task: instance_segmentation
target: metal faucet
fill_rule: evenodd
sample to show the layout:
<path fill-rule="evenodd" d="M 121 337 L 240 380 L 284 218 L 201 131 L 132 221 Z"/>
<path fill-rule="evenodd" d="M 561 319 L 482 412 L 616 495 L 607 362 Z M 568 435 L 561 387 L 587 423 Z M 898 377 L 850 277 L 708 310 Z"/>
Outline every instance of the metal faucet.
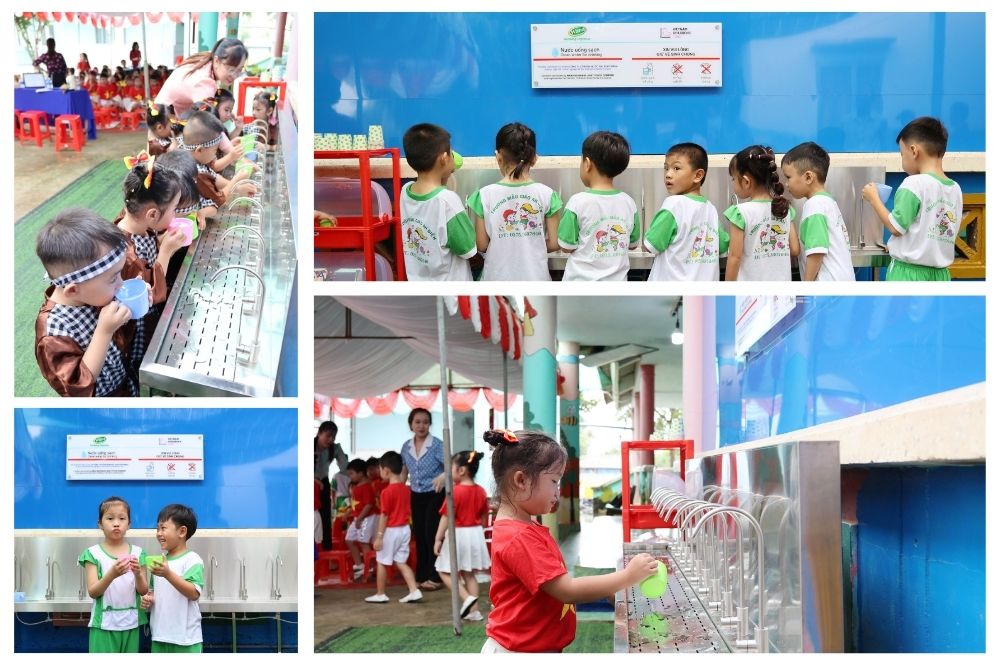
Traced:
<path fill-rule="evenodd" d="M 235 198 L 226 206 L 225 211 L 231 210 L 236 204 L 249 202 L 252 205 L 259 207 L 262 216 L 264 212 L 264 207 L 259 201 L 251 197 L 245 196 L 241 196 L 236 198 Z"/>
<path fill-rule="evenodd" d="M 261 309 L 258 315 L 253 337 L 249 346 L 242 343 L 238 344 L 238 351 L 242 352 L 248 355 L 247 365 L 252 365 L 255 360 L 258 344 L 259 333 L 262 319 L 263 319 L 263 306 L 266 296 L 266 288 L 262 277 L 255 271 L 242 265 L 234 265 L 225 266 L 217 270 L 209 280 L 209 284 L 212 284 L 218 276 L 227 271 L 232 270 L 242 270 L 257 278 L 260 285 L 261 298 L 260 296 Z"/>
<path fill-rule="evenodd" d="M 218 568 L 219 564 L 214 554 L 210 554 L 206 595 L 209 600 L 214 600 L 215 595 L 214 586 L 214 568 Z"/>
<path fill-rule="evenodd" d="M 54 569 L 56 565 L 56 560 L 50 556 L 46 558 L 47 576 L 47 586 L 45 594 L 45 599 L 50 600 L 54 598 Z"/>
<path fill-rule="evenodd" d="M 261 245 L 261 250 L 258 258 L 256 270 L 259 272 L 263 272 L 263 262 L 266 249 L 266 243 L 260 232 L 256 229 L 248 225 L 241 224 L 228 227 L 217 242 L 220 244 L 235 230 L 246 230 L 257 237 Z"/>
<path fill-rule="evenodd" d="M 283 561 L 279 555 L 276 555 L 273 559 L 269 557 L 266 563 L 266 569 L 269 568 L 271 580 L 270 599 L 277 600 L 281 598 L 279 579 L 279 567 L 283 567 Z"/>
<path fill-rule="evenodd" d="M 239 595 L 240 599 L 245 600 L 248 598 L 246 583 L 246 558 L 242 558 L 238 560 L 240 568 L 239 587 Z"/>

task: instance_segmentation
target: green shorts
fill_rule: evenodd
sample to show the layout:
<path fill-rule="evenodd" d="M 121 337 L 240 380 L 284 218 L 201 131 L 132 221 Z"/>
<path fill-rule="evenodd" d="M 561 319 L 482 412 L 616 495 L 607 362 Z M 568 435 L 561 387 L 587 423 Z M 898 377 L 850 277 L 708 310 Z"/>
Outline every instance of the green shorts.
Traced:
<path fill-rule="evenodd" d="M 913 264 L 902 261 L 898 259 L 892 258 L 886 273 L 886 281 L 951 281 L 950 272 L 948 268 L 936 268 Z"/>
<path fill-rule="evenodd" d="M 202 653 L 202 642 L 186 646 L 156 641 L 152 641 L 151 653 Z"/>
<path fill-rule="evenodd" d="M 91 627 L 89 634 L 89 653 L 139 653 L 139 632 L 138 628 L 120 631 L 104 630 L 100 628 Z"/>

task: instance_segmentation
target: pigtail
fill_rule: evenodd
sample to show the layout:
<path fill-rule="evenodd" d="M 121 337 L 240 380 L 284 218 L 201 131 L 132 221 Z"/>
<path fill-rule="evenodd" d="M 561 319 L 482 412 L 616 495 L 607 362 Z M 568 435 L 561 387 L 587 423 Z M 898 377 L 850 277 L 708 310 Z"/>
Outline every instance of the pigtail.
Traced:
<path fill-rule="evenodd" d="M 771 208 L 771 212 L 774 217 L 779 220 L 784 219 L 788 214 L 790 207 L 790 202 L 783 196 L 784 190 L 784 185 L 779 181 L 778 170 L 773 149 L 767 146 L 762 157 L 768 159 L 768 166 L 769 178 L 768 187 L 769 191 L 772 196 Z"/>
<path fill-rule="evenodd" d="M 507 430 L 487 430 L 483 435 L 484 441 L 488 443 L 492 449 L 507 446 L 513 446 L 519 444 L 519 440 L 516 434 Z"/>

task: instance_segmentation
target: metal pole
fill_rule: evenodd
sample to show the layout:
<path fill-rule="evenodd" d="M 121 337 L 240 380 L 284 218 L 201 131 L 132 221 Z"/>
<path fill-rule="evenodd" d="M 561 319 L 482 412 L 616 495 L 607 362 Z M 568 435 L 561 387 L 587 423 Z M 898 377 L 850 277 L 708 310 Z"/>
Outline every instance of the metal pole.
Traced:
<path fill-rule="evenodd" d="M 507 357 L 506 353 L 502 353 L 502 387 L 504 400 L 503 409 L 503 421 L 505 430 L 509 430 L 508 421 L 509 404 L 508 401 L 508 372 Z"/>
<path fill-rule="evenodd" d="M 448 389 L 446 358 L 445 309 L 443 297 L 436 297 L 437 313 L 437 324 L 439 344 L 439 363 L 441 375 L 442 423 L 443 454 L 445 471 L 446 508 L 448 523 L 448 542 L 451 583 L 452 621 L 455 635 L 462 636 L 462 623 L 460 613 L 459 588 L 461 577 L 458 569 L 453 488 L 453 481 L 451 475 L 451 460 L 450 423 L 448 405 Z"/>
<path fill-rule="evenodd" d="M 143 46 L 142 51 L 145 61 L 142 65 L 143 69 L 144 93 L 144 98 L 148 105 L 150 101 L 149 70 L 148 65 L 149 57 L 146 40 L 146 22 L 145 13 L 142 13 L 141 25 L 142 41 Z"/>

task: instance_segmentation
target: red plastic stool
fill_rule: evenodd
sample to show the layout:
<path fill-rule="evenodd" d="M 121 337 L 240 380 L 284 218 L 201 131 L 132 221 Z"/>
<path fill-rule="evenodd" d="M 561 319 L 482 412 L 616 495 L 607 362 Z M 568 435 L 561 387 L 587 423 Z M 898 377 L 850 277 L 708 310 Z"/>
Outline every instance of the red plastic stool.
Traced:
<path fill-rule="evenodd" d="M 142 110 L 132 110 L 134 111 L 122 112 L 121 115 L 121 125 L 119 129 L 124 130 L 130 129 L 135 130 L 139 130 L 139 124 L 145 121 L 145 112 Z"/>
<path fill-rule="evenodd" d="M 52 134 L 46 113 L 42 111 L 26 111 L 20 113 L 21 127 L 21 131 L 20 142 L 34 140 L 39 147 L 41 147 L 43 140 L 52 136 Z"/>
<path fill-rule="evenodd" d="M 57 153 L 64 148 L 70 148 L 80 153 L 86 141 L 86 137 L 80 116 L 73 114 L 66 114 L 55 117 L 55 149 Z"/>
<path fill-rule="evenodd" d="M 353 572 L 353 560 L 349 551 L 345 550 L 332 550 L 330 551 L 320 551 L 319 556 L 320 560 L 336 563 L 338 567 L 341 582 L 346 584 L 351 583 Z"/>
<path fill-rule="evenodd" d="M 94 119 L 96 124 L 99 129 L 107 129 L 114 120 L 114 113 L 111 107 L 94 107 Z"/>

